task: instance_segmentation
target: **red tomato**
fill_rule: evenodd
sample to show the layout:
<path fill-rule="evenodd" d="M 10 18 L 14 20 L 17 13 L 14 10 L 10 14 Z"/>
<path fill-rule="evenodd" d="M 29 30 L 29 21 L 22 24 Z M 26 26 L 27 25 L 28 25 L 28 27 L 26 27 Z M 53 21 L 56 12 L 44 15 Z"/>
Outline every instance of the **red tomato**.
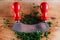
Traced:
<path fill-rule="evenodd" d="M 20 11 L 21 11 L 21 7 L 18 2 L 14 2 L 12 6 L 12 8 L 14 12 L 14 16 L 15 20 L 21 20 Z"/>
<path fill-rule="evenodd" d="M 48 7 L 48 3 L 46 2 L 42 2 L 40 6 L 40 8 L 42 15 L 41 20 L 47 20 L 48 17 L 47 16 Z"/>

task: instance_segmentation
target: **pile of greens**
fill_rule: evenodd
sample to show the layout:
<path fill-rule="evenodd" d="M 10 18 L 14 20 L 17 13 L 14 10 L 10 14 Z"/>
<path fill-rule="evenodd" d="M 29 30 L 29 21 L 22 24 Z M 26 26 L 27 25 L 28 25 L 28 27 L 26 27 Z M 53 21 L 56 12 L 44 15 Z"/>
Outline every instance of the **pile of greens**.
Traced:
<path fill-rule="evenodd" d="M 43 33 L 39 31 L 35 32 L 25 33 L 27 32 L 19 32 L 15 31 L 15 33 L 17 36 L 17 38 L 21 38 L 23 40 L 41 40 L 41 38 L 46 37 L 46 40 L 48 40 L 48 35 L 51 33 L 49 32 L 45 32 L 43 36 Z"/>
<path fill-rule="evenodd" d="M 15 31 L 15 33 L 17 37 L 17 38 L 21 38 L 23 40 L 41 40 L 41 38 L 46 37 L 46 40 L 48 40 L 48 35 L 51 33 L 49 32 L 48 31 L 44 33 L 40 31 L 27 33 L 25 32 L 19 32 Z M 31 24 L 36 24 L 42 21 L 42 20 L 39 19 L 41 18 L 37 18 L 37 14 L 40 12 L 34 12 L 34 16 L 31 16 L 31 14 L 29 15 L 24 16 L 24 13 L 22 13 L 22 20 L 19 21 L 23 23 L 25 24 L 28 24 L 33 25 Z M 49 22 L 48 23 L 51 28 L 51 24 L 53 23 Z"/>
<path fill-rule="evenodd" d="M 28 33 L 22 32 L 15 32 L 17 36 L 17 38 L 22 38 L 22 40 L 40 40 L 40 37 L 42 37 L 42 32 L 32 32 Z"/>
<path fill-rule="evenodd" d="M 37 19 L 37 14 L 40 12 L 35 12 L 33 13 L 34 15 L 33 17 L 31 14 L 24 16 L 22 13 L 22 20 L 20 20 L 22 23 L 27 24 L 36 24 L 42 21 L 38 18 Z"/>

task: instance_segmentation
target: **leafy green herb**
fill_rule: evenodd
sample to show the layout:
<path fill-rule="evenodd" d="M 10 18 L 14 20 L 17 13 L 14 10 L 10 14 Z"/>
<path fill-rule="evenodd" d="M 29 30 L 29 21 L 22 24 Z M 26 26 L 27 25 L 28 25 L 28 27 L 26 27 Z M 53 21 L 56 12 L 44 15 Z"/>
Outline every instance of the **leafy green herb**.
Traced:
<path fill-rule="evenodd" d="M 48 32 L 48 34 L 51 34 L 51 32 Z"/>
<path fill-rule="evenodd" d="M 48 22 L 49 26 L 50 28 L 52 23 L 52 22 Z"/>
<path fill-rule="evenodd" d="M 4 19 L 4 24 L 8 25 L 9 24 L 9 20 L 8 19 Z"/>
<path fill-rule="evenodd" d="M 36 17 L 36 15 L 40 12 L 34 12 L 34 16 Z"/>
<path fill-rule="evenodd" d="M 46 40 L 48 40 L 48 37 L 49 33 L 47 32 L 46 31 L 44 35 L 46 38 Z"/>
<path fill-rule="evenodd" d="M 34 16 L 31 16 L 31 14 L 29 15 L 24 16 L 22 12 L 22 18 L 21 22 L 25 24 L 36 24 L 40 22 L 41 22 L 41 20 L 37 18 L 37 14 L 40 12 L 34 12 Z"/>
<path fill-rule="evenodd" d="M 39 32 L 31 32 L 31 33 L 19 32 L 16 31 L 15 34 L 16 34 L 18 38 L 22 38 L 22 40 L 40 40 L 42 35 L 42 32 L 38 31 Z"/>

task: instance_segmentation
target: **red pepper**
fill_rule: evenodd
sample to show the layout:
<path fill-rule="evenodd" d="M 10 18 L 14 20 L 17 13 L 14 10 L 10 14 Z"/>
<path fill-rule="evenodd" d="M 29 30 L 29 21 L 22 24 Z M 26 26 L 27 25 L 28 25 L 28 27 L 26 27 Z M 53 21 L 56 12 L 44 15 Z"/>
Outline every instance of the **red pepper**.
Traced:
<path fill-rule="evenodd" d="M 47 15 L 48 7 L 48 3 L 46 2 L 42 2 L 40 6 L 40 8 L 42 15 L 41 20 L 47 20 L 48 19 Z"/>
<path fill-rule="evenodd" d="M 20 11 L 21 11 L 21 7 L 18 2 L 14 2 L 12 6 L 12 8 L 14 12 L 14 18 L 16 21 L 21 20 Z"/>

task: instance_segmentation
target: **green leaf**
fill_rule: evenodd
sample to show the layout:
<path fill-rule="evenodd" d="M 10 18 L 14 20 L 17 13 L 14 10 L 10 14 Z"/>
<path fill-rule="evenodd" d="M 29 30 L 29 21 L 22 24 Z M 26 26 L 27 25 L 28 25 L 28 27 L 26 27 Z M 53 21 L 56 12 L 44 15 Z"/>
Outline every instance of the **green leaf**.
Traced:
<path fill-rule="evenodd" d="M 49 26 L 50 28 L 52 24 L 52 22 L 48 22 Z"/>
<path fill-rule="evenodd" d="M 46 31 L 44 35 L 46 38 L 46 40 L 48 40 L 48 37 L 49 33 L 47 32 Z"/>
<path fill-rule="evenodd" d="M 4 19 L 4 24 L 7 24 L 5 25 L 9 24 L 9 20 L 8 19 Z"/>
<path fill-rule="evenodd" d="M 36 17 L 39 12 L 34 12 L 34 16 Z"/>

